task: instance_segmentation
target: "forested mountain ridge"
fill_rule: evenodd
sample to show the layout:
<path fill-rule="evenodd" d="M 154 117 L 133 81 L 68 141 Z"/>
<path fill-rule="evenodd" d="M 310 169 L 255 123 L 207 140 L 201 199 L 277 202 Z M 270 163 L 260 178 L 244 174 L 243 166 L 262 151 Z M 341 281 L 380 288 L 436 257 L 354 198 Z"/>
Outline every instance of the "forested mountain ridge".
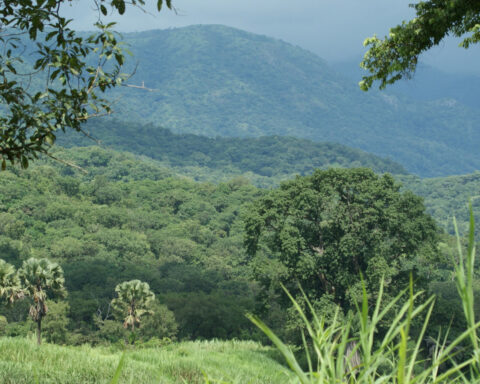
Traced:
<path fill-rule="evenodd" d="M 317 143 L 310 140 L 279 136 L 269 136 L 254 138 L 230 138 L 220 137 L 212 138 L 191 134 L 176 134 L 167 129 L 148 124 L 106 120 L 94 121 L 87 127 L 93 136 L 100 141 L 102 146 L 146 156 L 161 162 L 161 164 L 178 173 L 187 175 L 197 180 L 217 181 L 228 180 L 236 175 L 249 173 L 251 181 L 258 186 L 267 186 L 278 185 L 280 181 L 291 178 L 298 174 L 302 175 L 311 174 L 315 168 L 342 167 L 348 168 L 359 167 L 368 167 L 379 173 L 406 174 L 405 168 L 389 159 L 385 159 L 359 150 L 335 143 Z M 65 136 L 60 136 L 59 143 L 68 147 L 76 145 L 85 146 L 97 143 L 84 136 L 71 133 Z"/>
<path fill-rule="evenodd" d="M 480 218 L 480 172 L 477 171 L 471 174 L 443 177 L 422 179 L 411 175 L 400 175 L 395 177 L 402 182 L 405 188 L 410 190 L 420 196 L 424 197 L 427 210 L 443 228 L 454 235 L 453 217 L 455 217 L 459 227 L 460 233 L 464 234 L 468 232 L 469 214 L 469 201 L 471 202 L 476 219 Z M 476 233 L 480 235 L 480 229 L 477 224 Z"/>
<path fill-rule="evenodd" d="M 133 85 L 144 85 L 151 91 L 124 87 L 115 93 L 114 97 L 122 97 L 114 107 L 116 117 L 130 121 L 149 122 L 169 128 L 176 132 L 188 132 L 213 136 L 247 136 L 286 135 L 340 143 L 392 158 L 406 167 L 408 171 L 424 176 L 435 176 L 473 172 L 480 167 L 480 156 L 476 150 L 480 141 L 480 119 L 474 110 L 463 105 L 441 101 L 419 102 L 386 93 L 362 93 L 356 83 L 338 73 L 317 56 L 309 52 L 281 41 L 222 26 L 194 26 L 183 28 L 123 34 L 138 63 L 135 75 L 129 82 Z"/>

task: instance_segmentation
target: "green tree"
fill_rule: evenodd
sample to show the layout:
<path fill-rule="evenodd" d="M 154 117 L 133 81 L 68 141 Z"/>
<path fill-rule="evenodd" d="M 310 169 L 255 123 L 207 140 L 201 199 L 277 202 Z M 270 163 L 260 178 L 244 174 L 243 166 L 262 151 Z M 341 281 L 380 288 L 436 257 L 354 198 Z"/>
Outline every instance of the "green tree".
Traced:
<path fill-rule="evenodd" d="M 112 300 L 112 306 L 123 318 L 125 328 L 131 327 L 130 328 L 133 334 L 137 325 L 140 326 L 142 316 L 152 313 L 152 306 L 155 299 L 155 294 L 151 291 L 148 283 L 137 280 L 131 280 L 117 285 L 115 291 L 118 297 Z"/>
<path fill-rule="evenodd" d="M 174 313 L 168 309 L 165 305 L 159 303 L 158 300 L 154 300 L 151 307 L 153 313 L 145 319 L 144 323 L 140 331 L 140 336 L 146 340 L 153 338 L 161 339 L 166 338 L 173 340 L 176 338 L 178 331 L 178 325 L 175 319 Z"/>
<path fill-rule="evenodd" d="M 381 279 L 385 278 L 386 292 L 391 294 L 406 286 L 411 272 L 419 279 L 418 263 L 433 259 L 436 253 L 436 226 L 432 218 L 426 214 L 422 199 L 409 192 L 399 192 L 400 185 L 389 175 L 377 176 L 370 169 L 332 169 L 325 171 L 317 170 L 312 176 L 296 178 L 258 200 L 246 218 L 246 246 L 250 255 L 258 255 L 255 265 L 257 277 L 266 288 L 277 288 L 281 282 L 293 293 L 297 293 L 299 283 L 315 305 L 328 305 L 331 301 L 346 310 L 353 308 L 361 296 L 360 273 L 364 276 L 368 287 L 373 291 L 377 290 Z"/>
<path fill-rule="evenodd" d="M 459 46 L 467 49 L 471 44 L 480 42 L 480 5 L 479 1 L 463 0 L 426 0 L 411 5 L 416 11 L 415 18 L 390 29 L 390 33 L 382 39 L 374 36 L 365 40 L 364 45 L 370 47 L 360 65 L 372 74 L 364 77 L 359 86 L 364 90 L 368 90 L 375 81 L 380 81 L 380 88 L 382 89 L 405 76 L 411 76 L 415 71 L 419 56 L 424 52 L 437 45 L 446 37 L 451 35 L 464 38 Z"/>
<path fill-rule="evenodd" d="M 125 59 L 124 50 L 116 36 L 111 30 L 115 23 L 103 24 L 102 17 L 117 12 L 121 15 L 125 13 L 127 5 L 140 6 L 145 5 L 145 0 L 92 0 L 88 6 L 93 5 L 98 11 L 97 32 L 87 38 L 69 27 L 71 20 L 62 16 L 62 7 L 69 6 L 72 0 L 63 1 L 57 0 L 40 1 L 22 0 L 2 0 L 0 4 L 0 40 L 3 45 L 0 55 L 0 104 L 2 104 L 2 113 L 0 117 L 0 161 L 2 169 L 6 169 L 6 161 L 19 162 L 24 168 L 40 154 L 49 154 L 50 147 L 55 142 L 58 131 L 70 128 L 82 132 L 82 124 L 91 117 L 111 113 L 109 101 L 99 95 L 111 88 L 122 84 L 128 78 L 120 72 Z M 165 4 L 171 9 L 171 0 L 156 0 L 158 10 Z M 23 60 L 32 57 L 36 57 L 33 63 Z"/>
<path fill-rule="evenodd" d="M 62 344 L 66 343 L 68 339 L 68 326 L 69 322 L 68 313 L 70 308 L 68 302 L 64 301 L 57 302 L 49 300 L 47 303 L 48 307 L 48 315 L 43 322 L 42 328 L 44 333 L 46 337 L 47 342 Z"/>
<path fill-rule="evenodd" d="M 0 259 L 0 300 L 4 300 L 8 303 L 13 303 L 17 298 L 21 297 L 22 293 L 20 282 L 20 280 L 13 266 Z"/>
<path fill-rule="evenodd" d="M 37 342 L 40 346 L 42 339 L 42 321 L 49 311 L 46 303 L 48 298 L 62 298 L 66 296 L 66 291 L 64 285 L 63 269 L 56 263 L 51 262 L 47 259 L 39 259 L 31 258 L 24 262 L 18 272 L 25 294 L 30 300 L 30 305 L 29 314 L 31 318 L 37 325 Z"/>

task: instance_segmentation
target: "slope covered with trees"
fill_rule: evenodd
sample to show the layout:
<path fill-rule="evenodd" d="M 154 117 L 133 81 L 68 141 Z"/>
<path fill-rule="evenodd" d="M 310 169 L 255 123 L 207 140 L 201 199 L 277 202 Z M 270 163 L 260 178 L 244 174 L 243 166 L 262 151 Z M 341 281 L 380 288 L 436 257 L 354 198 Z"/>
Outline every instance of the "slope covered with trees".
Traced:
<path fill-rule="evenodd" d="M 157 163 L 150 161 L 144 157 L 143 166 L 150 164 L 158 172 L 158 164 L 165 167 L 161 172 L 185 176 L 200 181 L 220 182 L 229 180 L 237 176 L 243 176 L 256 186 L 270 188 L 278 186 L 281 182 L 299 175 L 308 175 L 318 168 L 341 167 L 345 168 L 360 167 L 370 168 L 377 173 L 391 173 L 407 189 L 424 198 L 427 210 L 446 231 L 453 235 L 453 215 L 457 219 L 462 233 L 467 230 L 468 216 L 467 201 L 472 198 L 474 213 L 480 215 L 480 200 L 476 198 L 480 189 L 480 178 L 477 172 L 471 174 L 429 178 L 423 178 L 407 174 L 403 167 L 390 159 L 384 159 L 368 153 L 334 143 L 317 143 L 309 140 L 278 136 L 251 138 L 212 138 L 191 134 L 176 134 L 166 129 L 147 124 L 128 123 L 108 120 L 92 122 L 90 130 L 103 145 L 156 159 Z M 86 137 L 70 134 L 60 138 L 60 143 L 67 146 L 98 144 Z M 60 152 L 56 156 L 75 162 L 74 152 Z M 99 172 L 94 167 L 91 172 Z"/>
<path fill-rule="evenodd" d="M 427 210 L 446 231 L 452 234 L 454 234 L 453 217 L 455 217 L 459 226 L 460 233 L 466 233 L 468 229 L 469 215 L 468 204 L 471 200 L 474 213 L 476 218 L 480 217 L 480 201 L 479 197 L 480 185 L 480 171 L 471 174 L 454 176 L 422 179 L 411 175 L 397 177 L 403 183 L 404 187 L 412 191 L 418 195 L 424 197 Z M 480 233 L 480 228 L 476 227 L 476 234 Z"/>
<path fill-rule="evenodd" d="M 237 176 L 242 176 L 258 187 L 272 188 L 297 175 L 310 175 L 315 168 L 343 167 L 348 168 L 362 166 L 373 169 L 377 173 L 391 173 L 407 189 L 424 198 L 428 213 L 450 234 L 454 234 L 452 217 L 456 217 L 460 229 L 463 234 L 468 228 L 468 200 L 472 198 L 474 213 L 480 215 L 479 201 L 476 197 L 480 188 L 480 179 L 477 172 L 469 174 L 430 178 L 423 178 L 413 175 L 408 175 L 400 165 L 388 159 L 383 159 L 367 153 L 333 143 L 317 143 L 307 140 L 279 136 L 254 138 L 210 138 L 189 134 L 175 134 L 166 129 L 145 125 L 105 121 L 101 124 L 96 124 L 93 130 L 102 143 L 118 149 L 132 148 L 136 154 L 154 158 L 158 162 L 153 162 L 144 157 L 142 163 L 145 168 L 148 164 L 159 173 L 158 164 L 166 167 L 159 172 L 184 176 L 201 181 L 220 182 L 229 180 Z M 69 134 L 61 139 L 61 143 L 69 146 L 76 145 L 91 145 L 96 143 L 87 138 Z M 73 152 L 59 150 L 55 155 L 76 162 Z M 91 168 L 91 172 L 98 173 L 98 168 Z M 132 166 L 137 163 L 131 158 Z M 140 172 L 138 178 L 145 174 Z M 116 172 L 105 170 L 101 172 Z"/>
<path fill-rule="evenodd" d="M 255 284 L 250 277 L 243 248 L 242 226 L 240 219 L 246 203 L 264 193 L 241 179 L 218 185 L 197 183 L 181 178 L 172 178 L 167 171 L 153 164 L 136 160 L 133 156 L 94 148 L 71 150 L 69 158 L 90 172 L 85 176 L 78 172 L 72 178 L 72 168 L 55 163 L 39 164 L 26 171 L 15 169 L 0 173 L 0 258 L 18 268 L 31 257 L 45 258 L 62 265 L 67 293 L 66 304 L 48 303 L 49 311 L 42 324 L 46 340 L 71 343 L 113 341 L 123 338 L 125 314 L 113 315 L 110 303 L 115 296 L 115 287 L 122 282 L 137 279 L 148 283 L 158 299 L 150 307 L 155 314 L 138 337 L 221 338 L 252 338 L 254 330 L 243 314 L 254 309 Z M 29 327 L 27 302 L 22 300 L 10 309 L 0 305 L 0 311 L 8 320 L 7 335 L 24 334 Z"/>
<path fill-rule="evenodd" d="M 161 167 L 153 160 L 136 158 L 132 155 L 94 147 L 57 151 L 56 156 L 80 166 L 89 173 L 84 174 L 68 166 L 55 162 L 40 162 L 27 171 L 13 169 L 0 173 L 0 256 L 18 269 L 31 257 L 49 259 L 63 268 L 68 295 L 64 303 L 46 302 L 49 312 L 42 322 L 42 329 L 47 341 L 77 343 L 113 342 L 126 337 L 122 323 L 126 322 L 125 311 L 116 312 L 110 305 L 115 296 L 115 287 L 123 282 L 137 279 L 148 284 L 156 298 L 146 309 L 155 315 L 146 317 L 137 337 L 148 341 L 152 336 L 184 339 L 197 338 L 259 338 L 258 332 L 244 316 L 245 311 L 260 311 L 256 298 L 263 289 L 255 277 L 261 275 L 258 263 L 252 263 L 244 248 L 244 218 L 252 211 L 251 203 L 269 192 L 255 188 L 242 176 L 220 184 L 200 183 L 172 175 L 172 171 Z M 6 316 L 8 323 L 4 328 L 7 335 L 24 335 L 31 326 L 27 320 L 29 304 L 23 299 L 11 308 L 0 307 L 0 314 Z M 275 328 L 287 332 L 292 328 L 285 327 L 286 313 L 270 295 L 268 318 Z M 270 253 L 261 248 L 258 261 Z M 8 300 L 10 293 L 6 291 L 0 294 Z M 8 270 L 0 278 L 8 280 Z"/>
<path fill-rule="evenodd" d="M 128 83 L 139 86 L 144 81 L 149 90 L 123 87 L 112 96 L 121 98 L 114 106 L 116 116 L 127 121 L 149 122 L 172 129 L 175 133 L 187 132 L 212 136 L 248 136 L 285 135 L 340 143 L 392 158 L 406 167 L 408 171 L 424 176 L 438 176 L 471 172 L 480 167 L 480 158 L 476 149 L 480 142 L 479 117 L 475 110 L 460 104 L 440 102 L 419 102 L 383 93 L 365 93 L 360 91 L 357 84 L 338 73 L 317 56 L 309 52 L 281 41 L 222 26 L 193 26 L 184 28 L 125 34 L 125 38 L 135 56 L 130 65 L 139 62 L 135 75 Z"/>
<path fill-rule="evenodd" d="M 176 134 L 167 129 L 148 124 L 129 123 L 120 121 L 98 120 L 89 124 L 89 130 L 103 145 L 119 150 L 131 152 L 140 155 L 144 155 L 159 161 L 167 167 L 198 180 L 218 181 L 232 178 L 235 175 L 248 173 L 257 186 L 266 186 L 293 177 L 297 174 L 304 175 L 312 173 L 315 168 L 341 167 L 347 168 L 356 167 L 368 167 L 379 173 L 406 174 L 405 168 L 393 161 L 335 143 L 317 143 L 309 140 L 290 137 L 272 136 L 253 138 L 228 138 L 220 137 L 212 138 L 191 134 Z M 70 134 L 60 138 L 60 143 L 67 146 L 97 144 L 85 136 Z"/>

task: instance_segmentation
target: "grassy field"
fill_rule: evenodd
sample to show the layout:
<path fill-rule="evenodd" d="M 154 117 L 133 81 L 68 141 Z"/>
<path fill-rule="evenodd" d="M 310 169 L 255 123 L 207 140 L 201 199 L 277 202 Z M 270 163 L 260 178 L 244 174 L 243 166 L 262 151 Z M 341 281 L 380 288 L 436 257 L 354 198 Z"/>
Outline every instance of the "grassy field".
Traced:
<path fill-rule="evenodd" d="M 157 383 L 205 383 L 204 372 L 212 382 L 279 384 L 290 382 L 291 377 L 286 368 L 272 358 L 275 354 L 274 350 L 253 342 L 225 341 L 181 342 L 160 348 L 127 350 L 120 383 L 134 383 L 138 384 Z M 47 344 L 38 347 L 33 340 L 22 338 L 0 338 L 0 383 L 9 384 L 39 383 L 43 384 L 78 383 L 110 383 L 123 352 L 111 348 L 83 346 L 79 347 L 69 347 Z"/>

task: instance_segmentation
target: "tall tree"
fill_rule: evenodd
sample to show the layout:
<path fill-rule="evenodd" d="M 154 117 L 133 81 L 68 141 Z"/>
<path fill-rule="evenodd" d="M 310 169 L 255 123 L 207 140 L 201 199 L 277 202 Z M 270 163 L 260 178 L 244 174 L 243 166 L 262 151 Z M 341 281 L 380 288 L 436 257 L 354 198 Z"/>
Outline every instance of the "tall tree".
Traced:
<path fill-rule="evenodd" d="M 13 266 L 0 259 L 0 299 L 4 300 L 8 303 L 13 303 L 16 299 L 21 297 L 22 293 L 21 287 L 20 280 Z"/>
<path fill-rule="evenodd" d="M 112 304 L 113 308 L 124 316 L 124 327 L 126 328 L 130 327 L 131 331 L 135 333 L 135 328 L 141 324 L 141 317 L 146 314 L 152 313 L 152 307 L 155 297 L 154 293 L 151 291 L 148 283 L 137 280 L 131 280 L 117 285 L 115 289 L 118 297 L 112 300 Z"/>
<path fill-rule="evenodd" d="M 364 45 L 369 47 L 361 64 L 362 67 L 369 71 L 371 75 L 365 76 L 359 86 L 364 90 L 369 90 L 375 81 L 379 81 L 381 89 L 405 76 L 411 76 L 415 71 L 419 56 L 426 51 L 438 44 L 448 36 L 464 37 L 459 46 L 467 48 L 472 44 L 480 42 L 480 2 L 469 0 L 428 0 L 409 5 L 415 9 L 416 14 L 415 18 L 390 29 L 390 33 L 382 39 L 374 36 L 365 40 Z"/>
<path fill-rule="evenodd" d="M 12 163 L 19 162 L 24 168 L 40 154 L 48 154 L 58 132 L 69 128 L 82 132 L 82 124 L 91 117 L 111 113 L 108 100 L 100 96 L 104 91 L 121 84 L 127 78 L 120 72 L 124 61 L 124 51 L 118 38 L 111 30 L 115 23 L 106 24 L 101 20 L 105 16 L 117 12 L 121 15 L 125 13 L 127 5 L 144 6 L 146 0 L 93 0 L 84 6 L 95 6 L 98 12 L 98 19 L 95 25 L 98 32 L 88 37 L 79 34 L 69 26 L 72 20 L 62 16 L 62 9 L 74 1 L 52 0 L 45 1 L 17 0 L 0 0 L 0 42 L 3 46 L 0 52 L 0 102 L 2 109 L 0 120 L 0 162 L 2 170 L 6 168 L 7 160 Z M 156 0 L 159 11 L 164 3 L 171 9 L 171 0 Z M 24 62 L 25 57 L 34 57 L 34 63 Z"/>
<path fill-rule="evenodd" d="M 266 288 L 277 288 L 281 282 L 295 295 L 300 284 L 312 301 L 323 307 L 331 307 L 331 303 L 338 304 L 345 310 L 354 307 L 361 294 L 360 273 L 364 276 L 371 291 L 377 291 L 380 280 L 384 277 L 387 295 L 407 286 L 410 272 L 419 277 L 417 263 L 435 258 L 436 251 L 436 227 L 432 218 L 426 214 L 422 199 L 409 192 L 399 192 L 400 185 L 389 175 L 378 176 L 368 169 L 354 169 L 332 169 L 325 171 L 317 170 L 312 176 L 296 178 L 258 200 L 246 218 L 246 245 L 250 255 L 258 255 L 260 262 L 256 264 L 257 277 Z"/>
<path fill-rule="evenodd" d="M 40 346 L 42 339 L 41 330 L 42 321 L 48 312 L 48 308 L 46 304 L 47 299 L 51 299 L 62 298 L 66 296 L 66 291 L 64 285 L 63 269 L 56 263 L 51 262 L 47 259 L 39 259 L 31 258 L 23 263 L 22 267 L 18 271 L 21 282 L 24 288 L 25 295 L 30 299 L 30 305 L 29 314 L 32 319 L 37 325 L 37 342 Z"/>

